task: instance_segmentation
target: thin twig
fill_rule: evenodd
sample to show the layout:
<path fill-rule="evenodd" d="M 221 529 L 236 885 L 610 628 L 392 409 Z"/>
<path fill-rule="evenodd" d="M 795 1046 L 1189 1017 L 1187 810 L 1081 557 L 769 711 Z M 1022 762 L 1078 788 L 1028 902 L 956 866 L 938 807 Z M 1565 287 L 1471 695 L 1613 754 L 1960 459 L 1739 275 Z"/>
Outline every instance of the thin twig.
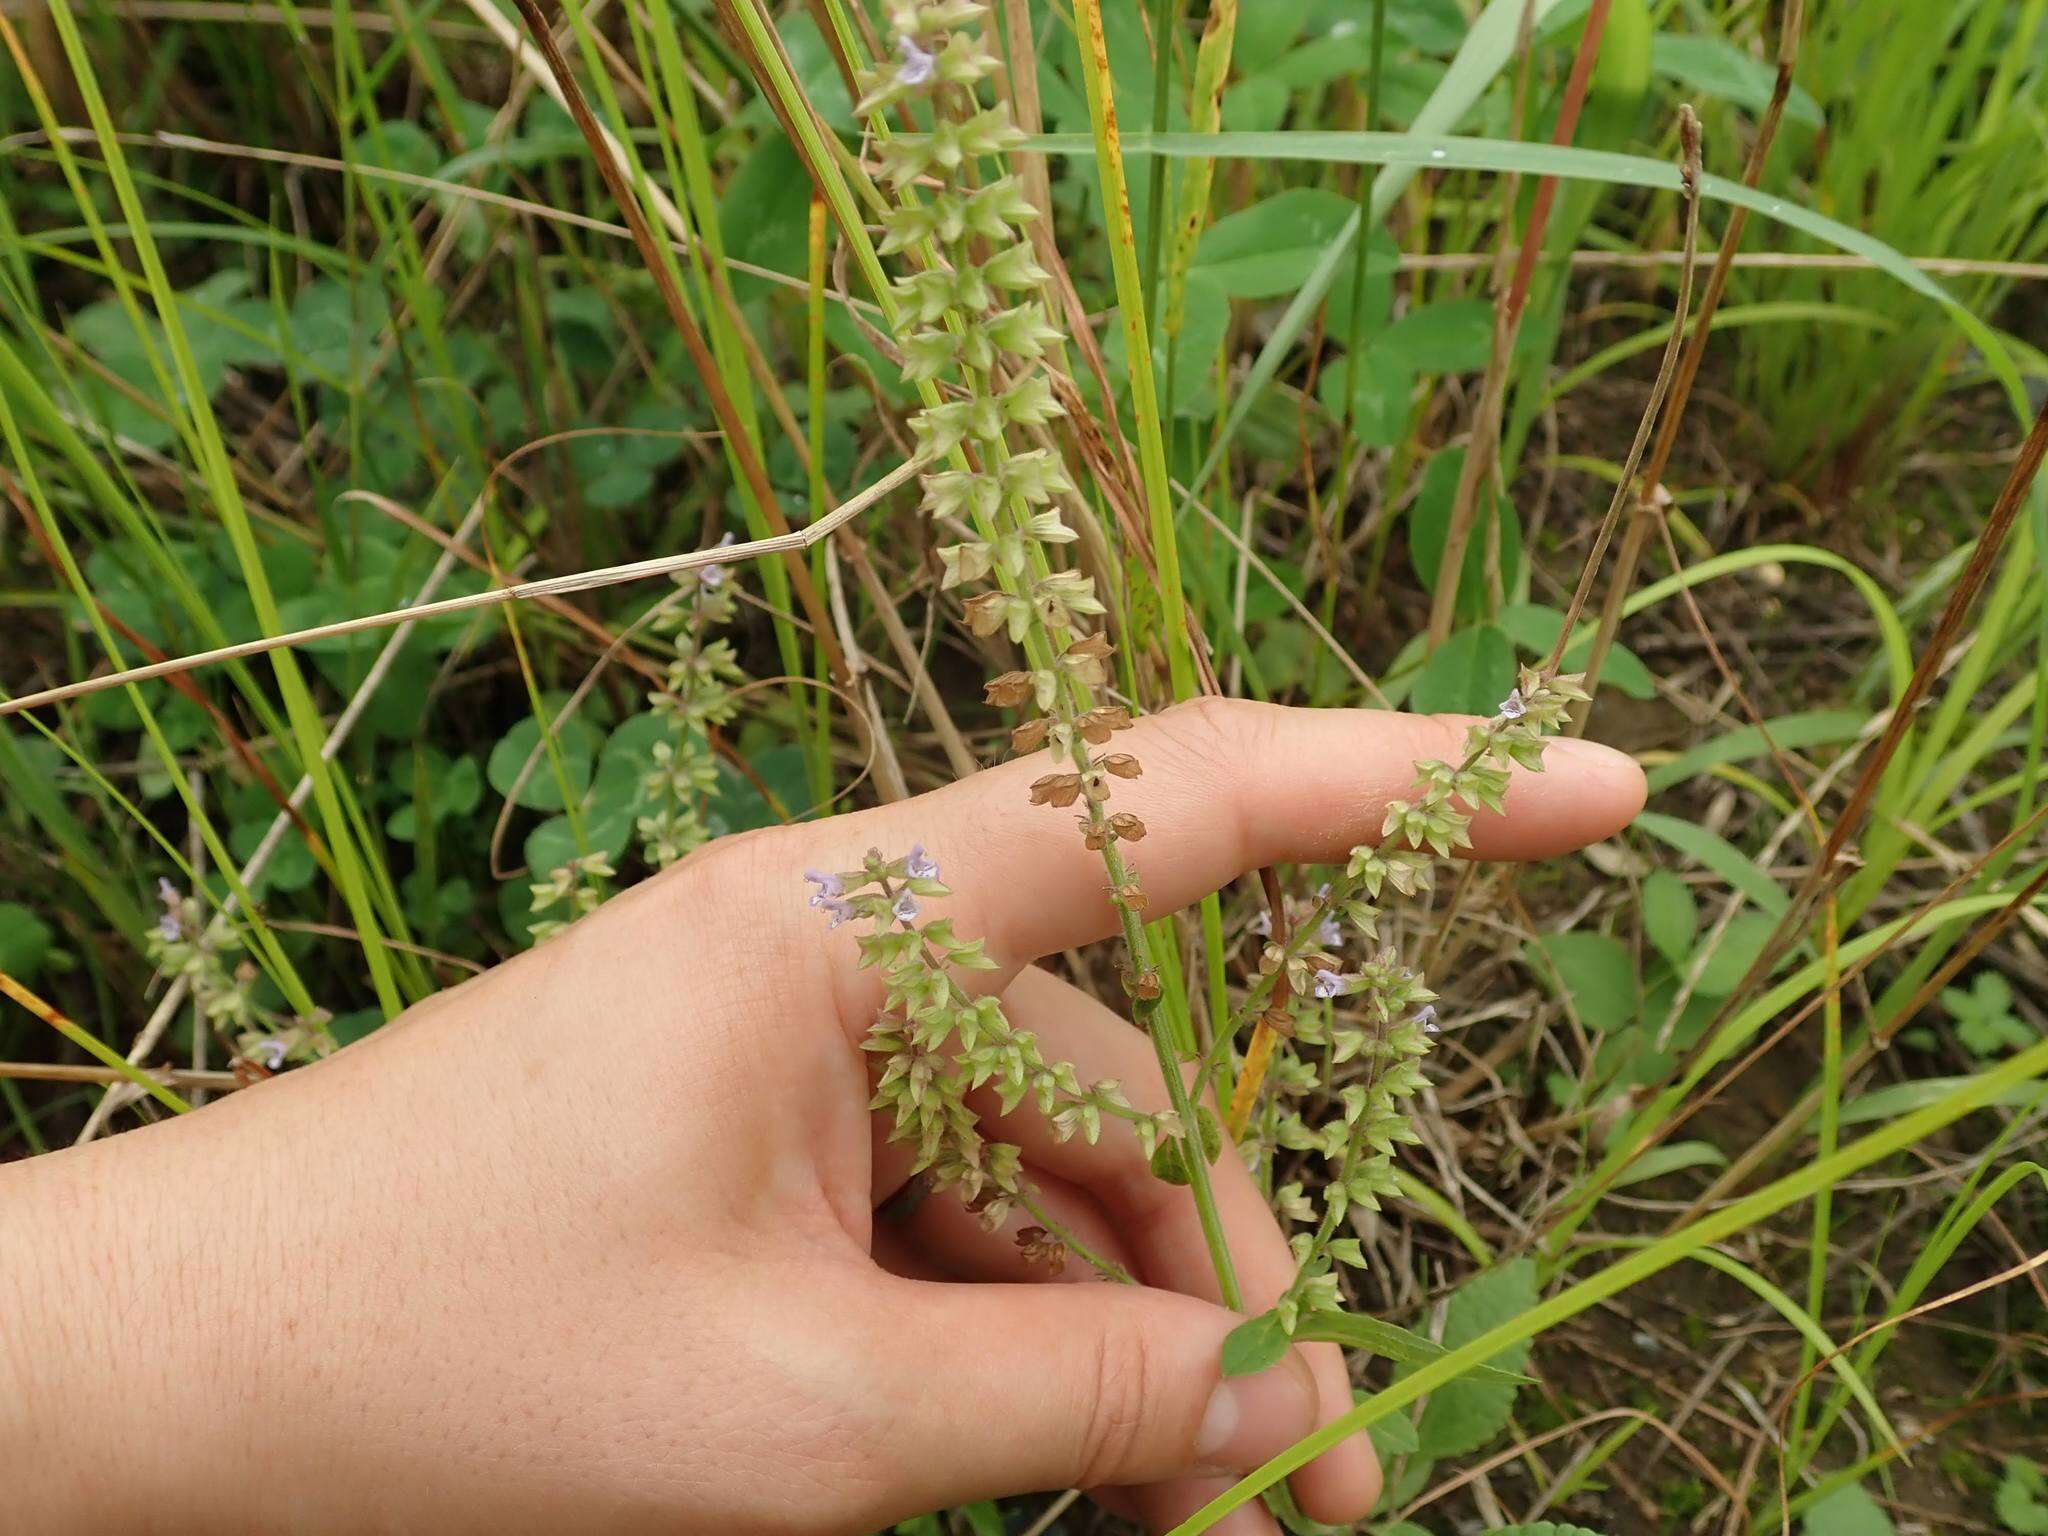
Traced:
<path fill-rule="evenodd" d="M 862 492 L 804 528 L 745 543 L 699 550 L 529 581 L 262 638 L 74 682 L 0 702 L 0 717 L 78 696 L 229 660 L 371 629 L 411 623 L 518 601 L 546 598 L 677 573 L 710 564 L 804 551 L 909 481 L 921 466 L 919 460 L 905 463 Z"/>

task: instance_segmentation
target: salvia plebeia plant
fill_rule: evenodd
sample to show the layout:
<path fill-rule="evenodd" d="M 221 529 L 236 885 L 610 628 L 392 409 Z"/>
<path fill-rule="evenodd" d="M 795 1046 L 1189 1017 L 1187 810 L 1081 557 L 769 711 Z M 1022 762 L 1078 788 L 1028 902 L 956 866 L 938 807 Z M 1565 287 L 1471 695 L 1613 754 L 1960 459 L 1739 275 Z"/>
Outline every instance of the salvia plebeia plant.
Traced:
<path fill-rule="evenodd" d="M 1145 1128 L 1160 1176 L 1191 1183 L 1207 1206 L 1206 1162 L 1220 1152 L 1215 1126 L 1182 1089 L 1179 1055 L 1157 1023 L 1161 980 L 1148 959 L 1143 891 L 1123 849 L 1147 834 L 1141 819 L 1112 805 L 1116 782 L 1143 772 L 1135 755 L 1114 749 L 1130 711 L 1099 699 L 1113 648 L 1095 624 L 1106 612 L 1090 576 L 1062 565 L 1062 548 L 1076 537 L 1059 513 L 1074 485 L 1044 428 L 1063 412 L 1047 374 L 1047 350 L 1058 339 L 1039 289 L 1046 278 L 1022 229 L 1038 214 L 1003 159 L 1022 139 L 1003 106 L 987 103 L 978 87 L 1000 67 L 983 44 L 983 7 L 969 0 L 892 5 L 894 57 L 866 81 L 865 115 L 908 107 L 926 129 L 881 140 L 878 173 L 892 195 L 879 251 L 916 264 L 893 288 L 904 374 L 927 389 L 927 406 L 911 423 L 926 473 L 923 509 L 941 528 L 970 535 L 939 546 L 943 588 L 962 591 L 969 629 L 1020 645 L 1026 664 L 986 684 L 989 703 L 1025 714 L 1011 735 L 1017 752 L 1049 751 L 1050 767 L 1030 785 L 1032 803 L 1075 812 L 1081 838 L 1101 855 L 1128 949 L 1124 985 L 1151 1029 L 1176 1113 Z M 1462 762 L 1419 764 L 1416 795 L 1389 807 L 1381 847 L 1363 847 L 1285 932 L 1268 934 L 1244 1010 L 1216 1034 L 1198 1086 L 1206 1092 L 1249 1026 L 1255 1033 L 1239 1083 L 1272 1085 L 1249 1157 L 1265 1142 L 1323 1157 L 1333 1175 L 1317 1209 L 1295 1182 L 1274 1191 L 1282 1211 L 1296 1221 L 1297 1276 L 1279 1310 L 1290 1330 L 1303 1310 L 1338 1306 L 1337 1264 L 1363 1261 L 1344 1219 L 1353 1207 L 1374 1208 L 1394 1186 L 1393 1149 L 1415 1137 L 1406 1103 L 1424 1082 L 1419 1063 L 1437 1026 L 1432 991 L 1389 947 L 1348 969 L 1337 953 L 1347 927 L 1377 946 L 1383 895 L 1422 896 L 1432 888 L 1432 860 L 1463 849 L 1473 808 L 1499 808 L 1513 762 L 1539 767 L 1542 737 L 1583 694 L 1575 680 L 1525 671 L 1494 719 L 1473 727 Z M 858 891 L 836 874 L 813 903 L 877 921 L 875 963 L 895 967 L 874 1044 L 885 1063 L 879 1100 L 930 1167 L 974 1197 L 1009 1194 L 1017 1170 L 980 1143 L 958 1094 L 1009 1034 L 992 999 L 968 1000 L 943 973 L 957 940 L 925 941 L 891 904 L 921 894 L 901 866 L 871 860 Z M 1041 1107 L 1085 1124 L 1081 1088 L 1057 1066 L 1019 1064 L 1020 1079 L 1060 1087 Z M 1334 1094 L 1342 1115 L 1312 1127 L 1297 1109 L 1314 1089 Z"/>
<path fill-rule="evenodd" d="M 287 1015 L 264 1007 L 258 999 L 258 968 L 244 954 L 237 930 L 229 923 L 210 921 L 207 907 L 198 895 L 181 892 L 167 877 L 157 882 L 161 908 L 156 924 L 145 936 L 145 953 L 162 976 L 186 980 L 202 1027 L 233 1041 L 239 1058 L 274 1074 L 290 1064 L 310 1062 L 332 1053 L 336 1044 L 328 1028 L 332 1015 L 321 1009 L 308 1016 Z"/>
<path fill-rule="evenodd" d="M 641 778 L 642 799 L 647 809 L 635 822 L 644 860 L 655 869 L 666 868 L 709 840 L 715 831 L 708 821 L 708 805 L 718 790 L 718 773 L 709 733 L 732 719 L 738 707 L 732 686 L 744 678 L 730 642 L 711 633 L 730 623 L 737 605 L 729 570 L 719 563 L 681 574 L 682 601 L 664 610 L 653 623 L 668 639 L 673 654 L 666 667 L 665 688 L 654 695 L 651 708 L 673 726 L 673 737 L 653 744 L 650 765 Z"/>
<path fill-rule="evenodd" d="M 709 809 L 720 785 L 710 732 L 732 720 L 739 705 L 733 688 L 744 676 L 730 642 L 714 633 L 730 623 L 738 606 L 729 568 L 716 563 L 677 575 L 677 588 L 649 623 L 664 638 L 670 651 L 662 686 L 651 691 L 650 709 L 670 726 L 671 734 L 652 743 L 638 781 L 640 813 L 634 823 L 641 857 L 650 868 L 665 870 L 717 834 Z M 530 937 L 538 945 L 595 909 L 609 897 L 616 871 L 604 851 L 589 851 L 549 871 L 545 878 L 530 884 Z"/>
<path fill-rule="evenodd" d="M 1588 698 L 1577 676 L 1546 676 L 1526 667 L 1494 716 L 1469 728 L 1460 760 L 1420 762 L 1413 796 L 1388 803 L 1378 844 L 1361 845 L 1287 934 L 1266 934 L 1255 979 L 1239 1020 L 1278 1045 L 1269 1077 L 1274 1090 L 1261 1128 L 1277 1147 L 1319 1157 L 1327 1168 L 1316 1207 L 1296 1180 L 1274 1190 L 1276 1208 L 1302 1228 L 1291 1237 L 1298 1273 L 1276 1310 L 1290 1332 L 1303 1312 L 1341 1308 L 1337 1265 L 1363 1266 L 1363 1257 L 1344 1220 L 1354 1206 L 1374 1210 L 1399 1187 L 1393 1159 L 1397 1145 L 1418 1139 L 1407 1102 L 1426 1082 L 1420 1065 L 1440 1027 L 1433 993 L 1421 973 L 1379 940 L 1385 898 L 1425 896 L 1434 886 L 1435 861 L 1469 847 L 1473 810 L 1501 811 L 1514 764 L 1540 771 L 1545 733 L 1560 728 L 1572 703 Z M 1318 1088 L 1333 1093 L 1341 1114 L 1311 1126 L 1296 1107 Z M 1348 969 L 1339 952 L 1348 929 L 1373 952 Z"/>
<path fill-rule="evenodd" d="M 893 860 L 872 849 L 857 871 L 806 871 L 811 904 L 835 927 L 852 920 L 865 926 L 857 941 L 862 965 L 879 971 L 885 997 L 863 1045 L 877 1063 L 873 1107 L 892 1115 L 892 1137 L 915 1149 L 914 1173 L 928 1175 L 934 1187 L 956 1192 L 993 1230 L 1021 1203 L 1049 1227 L 1022 1180 L 1019 1148 L 987 1137 L 967 1095 L 986 1087 L 1006 1114 L 1029 1102 L 1060 1139 L 1098 1140 L 1106 1117 L 1130 1123 L 1148 1152 L 1177 1125 L 1170 1114 L 1154 1115 L 1134 1109 L 1115 1080 L 1082 1083 L 1071 1064 L 1047 1061 L 1034 1034 L 1011 1026 L 996 996 L 971 994 L 958 977 L 994 968 L 980 941 L 960 938 L 947 917 L 925 918 L 923 904 L 949 896 L 936 862 L 917 845 Z M 1028 1254 L 1058 1266 L 1072 1240 L 1039 1227 L 1019 1234 Z"/>

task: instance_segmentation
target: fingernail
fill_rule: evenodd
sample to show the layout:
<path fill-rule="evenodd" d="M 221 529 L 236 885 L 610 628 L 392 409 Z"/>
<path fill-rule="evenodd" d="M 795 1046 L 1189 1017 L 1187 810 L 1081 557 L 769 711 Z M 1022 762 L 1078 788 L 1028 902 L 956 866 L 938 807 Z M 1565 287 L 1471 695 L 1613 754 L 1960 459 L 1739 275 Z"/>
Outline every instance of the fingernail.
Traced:
<path fill-rule="evenodd" d="M 1309 1433 L 1314 1426 L 1315 1396 L 1305 1364 L 1292 1355 L 1273 1368 L 1255 1375 L 1222 1380 L 1210 1399 L 1198 1435 L 1194 1456 L 1199 1469 L 1238 1472 L 1261 1465 Z"/>
<path fill-rule="evenodd" d="M 1632 788 L 1639 788 L 1643 779 L 1642 769 L 1631 755 L 1598 742 L 1572 737 L 1557 737 L 1545 742 L 1545 752 L 1551 763 L 1564 767 L 1575 774 L 1596 776 Z"/>

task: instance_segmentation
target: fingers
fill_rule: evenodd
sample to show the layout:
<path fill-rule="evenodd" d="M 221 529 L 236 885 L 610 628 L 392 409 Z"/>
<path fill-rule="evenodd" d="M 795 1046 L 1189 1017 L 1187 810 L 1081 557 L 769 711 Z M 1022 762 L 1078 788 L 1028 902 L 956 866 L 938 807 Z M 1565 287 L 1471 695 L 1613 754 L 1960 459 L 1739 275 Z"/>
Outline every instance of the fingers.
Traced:
<path fill-rule="evenodd" d="M 1240 1319 L 1226 1309 L 1164 1291 L 1115 1285 L 938 1285 L 881 1280 L 890 1343 L 873 1367 L 875 1397 L 893 1418 L 881 1439 L 904 1447 L 945 1447 L 942 1454 L 909 1457 L 901 1473 L 924 1508 L 980 1497 L 1061 1488 L 1150 1484 L 1200 1471 L 1229 1475 L 1257 1466 L 1312 1431 L 1318 1398 L 1305 1365 L 1293 1355 L 1266 1373 L 1224 1381 L 1218 1368 L 1222 1339 Z"/>
<path fill-rule="evenodd" d="M 1045 1119 L 1027 1105 L 1015 1113 L 993 1118 L 988 1134 L 1019 1144 L 1031 1169 L 1043 1169 L 1094 1198 L 1109 1216 L 1138 1276 L 1148 1284 L 1220 1301 L 1214 1268 L 1190 1192 L 1155 1177 L 1133 1131 L 1122 1121 L 1106 1121 L 1099 1143 L 1055 1140 Z M 1022 971 L 1005 992 L 1004 1004 L 1014 1026 L 1037 1033 L 1048 1058 L 1072 1061 L 1084 1083 L 1112 1077 L 1120 1082 L 1136 1107 L 1153 1112 L 1168 1106 L 1149 1040 L 1103 1004 L 1039 968 Z M 1293 1279 L 1294 1261 L 1282 1232 L 1240 1158 L 1228 1152 L 1211 1166 L 1212 1187 L 1248 1314 L 1272 1307 Z M 1358 1435 L 1333 1448 L 1294 1476 L 1291 1484 L 1306 1514 L 1339 1525 L 1365 1517 L 1379 1496 L 1380 1473 L 1369 1439 Z M 1303 1347 L 1322 1403 L 1319 1422 L 1334 1418 L 1351 1407 L 1350 1383 L 1341 1351 L 1332 1344 Z"/>
<path fill-rule="evenodd" d="M 1116 784 L 1113 808 L 1139 816 L 1148 835 L 1121 845 L 1140 875 L 1155 915 L 1184 906 L 1249 870 L 1278 862 L 1338 862 L 1357 844 L 1377 838 L 1388 801 L 1412 793 L 1416 761 L 1457 757 L 1469 720 L 1372 711 L 1286 708 L 1236 700 L 1202 699 L 1147 718 L 1114 738 L 1114 749 L 1138 758 L 1143 775 Z M 851 867 L 869 845 L 896 854 L 919 842 L 937 859 L 955 895 L 951 910 L 963 933 L 986 935 L 996 956 L 1014 964 L 1108 936 L 1117 929 L 1100 855 L 1085 849 L 1070 812 L 1030 804 L 1030 784 L 1053 767 L 1041 752 L 896 806 L 824 823 L 808 835 L 825 867 Z M 1503 817 L 1481 812 L 1471 827 L 1476 857 L 1520 859 L 1550 856 L 1603 838 L 1627 823 L 1644 802 L 1644 777 L 1628 756 L 1594 743 L 1560 738 L 1549 743 L 1543 774 L 1516 771 Z"/>

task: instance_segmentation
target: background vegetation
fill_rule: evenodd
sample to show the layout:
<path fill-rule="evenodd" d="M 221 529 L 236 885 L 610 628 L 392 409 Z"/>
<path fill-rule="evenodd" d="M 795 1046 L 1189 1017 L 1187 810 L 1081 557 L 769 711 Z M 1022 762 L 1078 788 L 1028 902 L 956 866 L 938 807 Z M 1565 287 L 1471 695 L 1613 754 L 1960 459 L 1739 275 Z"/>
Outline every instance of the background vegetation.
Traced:
<path fill-rule="evenodd" d="M 1049 212 L 1070 456 L 1091 470 L 1078 553 L 1111 598 L 1125 696 L 1153 708 L 1201 687 L 1295 702 L 1491 712 L 1519 662 L 1552 652 L 1583 574 L 1592 600 L 1563 657 L 1600 678 L 1586 730 L 1640 755 L 1654 795 L 1627 835 L 1552 867 L 1481 870 L 1400 919 L 1431 956 L 1446 1029 L 1397 1202 L 1361 1220 L 1349 1304 L 1442 1340 L 1433 1364 L 1359 1367 L 1390 1484 L 1377 1531 L 1453 1531 L 1566 1519 L 1605 1530 L 2048 1531 L 2044 1438 L 2048 861 L 2048 519 L 2034 418 L 2048 392 L 2048 0 L 1917 0 L 1801 8 L 1752 0 L 999 0 L 990 19 L 1010 106 L 1039 136 L 1017 163 Z M 168 656 L 803 525 L 903 464 L 915 405 L 875 304 L 852 73 L 876 54 L 883 19 L 850 0 L 574 0 L 546 17 L 611 139 L 594 151 L 518 13 L 487 0 L 397 0 L 373 10 L 213 0 L 29 0 L 0 18 L 0 685 L 13 697 Z M 981 696 L 1008 647 L 963 625 L 911 493 L 890 493 L 804 553 L 735 568 L 707 607 L 698 575 L 492 606 L 66 699 L 0 720 L 0 973 L 4 1156 L 32 1155 L 321 1054 L 599 901 L 704 837 L 934 786 L 1001 754 L 1006 722 Z M 1191 1029 L 1229 1003 L 1259 897 L 1243 889 L 1165 931 Z M 917 1530 L 1094 1530 L 1098 1518 L 1064 1500 L 935 1514 Z M 1688 263 L 1682 102 L 1702 128 L 1698 260 Z M 632 166 L 636 246 L 606 164 Z M 1075 956 L 1075 979 L 1120 998 L 1113 970 Z M 1458 1375 L 1488 1357 L 1534 1384 Z"/>

